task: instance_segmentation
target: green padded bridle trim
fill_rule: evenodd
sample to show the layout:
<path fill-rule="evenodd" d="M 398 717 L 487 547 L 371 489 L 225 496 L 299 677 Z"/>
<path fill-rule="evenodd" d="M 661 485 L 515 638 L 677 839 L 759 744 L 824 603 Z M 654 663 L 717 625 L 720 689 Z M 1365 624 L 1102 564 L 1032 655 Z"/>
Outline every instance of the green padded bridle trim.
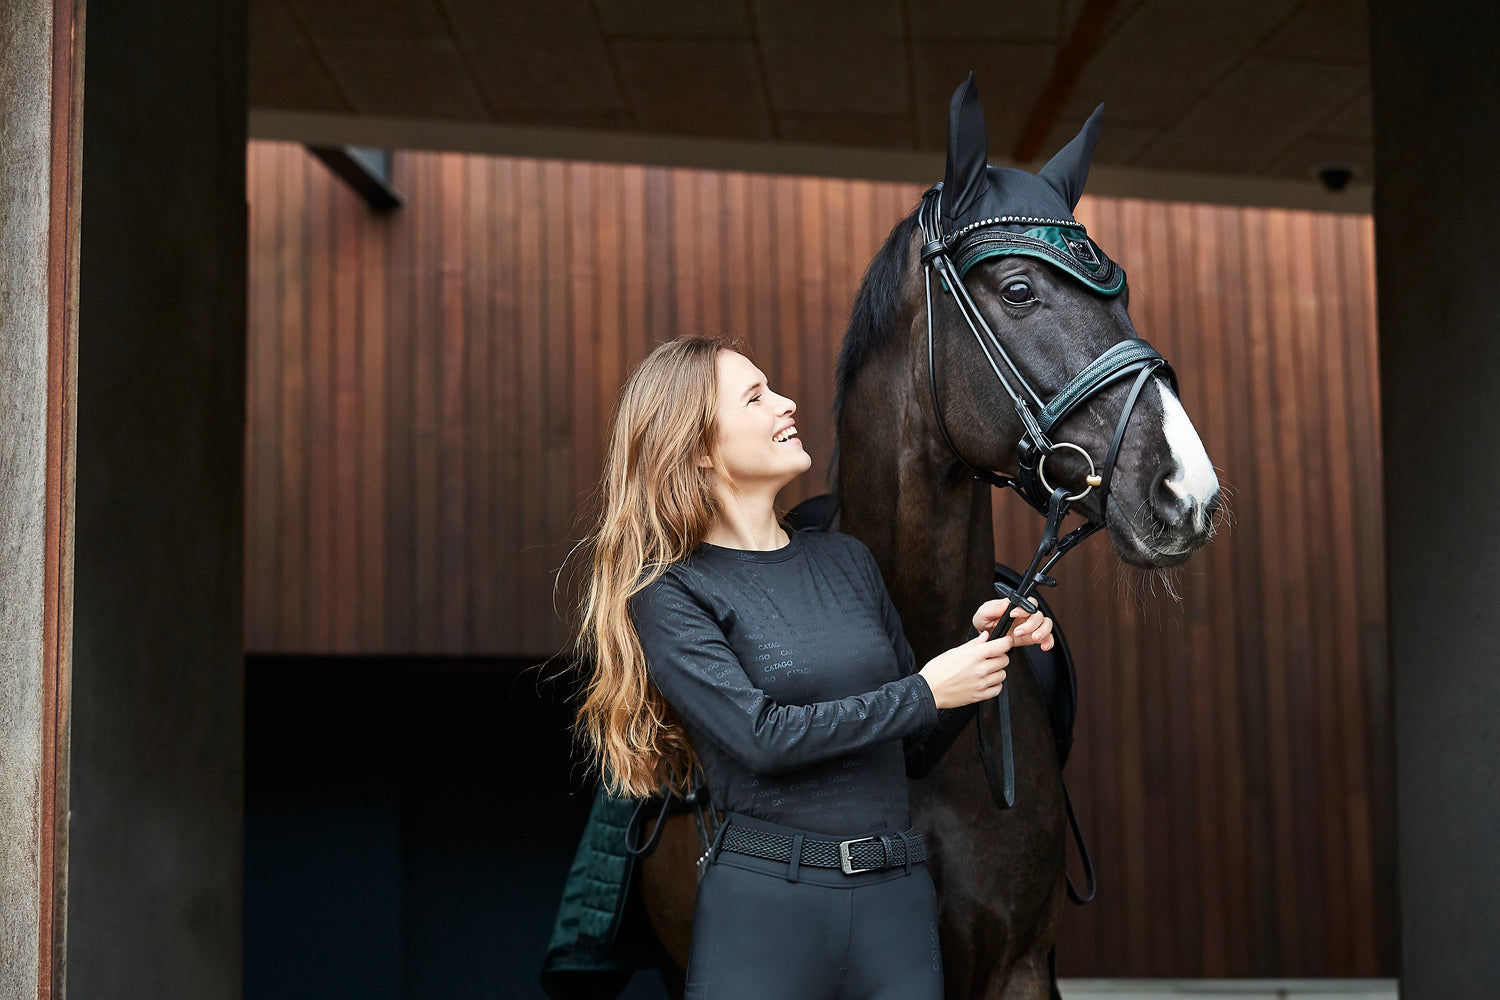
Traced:
<path fill-rule="evenodd" d="M 999 229 L 983 230 L 966 240 L 958 251 L 956 263 L 961 277 L 979 262 L 996 256 L 1021 255 L 1042 259 L 1063 269 L 1095 291 L 1108 296 L 1118 295 L 1124 289 L 1126 280 L 1123 269 L 1108 258 L 1082 229 L 1048 226 L 1029 229 L 1023 234 Z"/>

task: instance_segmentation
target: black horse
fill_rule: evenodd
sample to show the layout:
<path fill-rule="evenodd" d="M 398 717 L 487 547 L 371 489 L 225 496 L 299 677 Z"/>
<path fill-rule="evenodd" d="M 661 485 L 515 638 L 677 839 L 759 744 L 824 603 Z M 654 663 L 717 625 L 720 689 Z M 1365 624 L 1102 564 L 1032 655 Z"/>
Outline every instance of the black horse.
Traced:
<path fill-rule="evenodd" d="M 972 79 L 956 93 L 951 111 L 947 178 L 890 235 L 865 274 L 839 359 L 835 408 L 838 436 L 836 478 L 841 530 L 859 537 L 874 552 L 920 664 L 961 640 L 975 606 L 994 596 L 993 477 L 1041 472 L 1030 498 L 1040 509 L 1071 496 L 1074 510 L 1106 529 L 1121 559 L 1144 569 L 1177 565 L 1210 539 L 1219 497 L 1215 472 L 1156 355 L 1138 339 L 1129 316 L 1125 277 L 1071 217 L 1086 178 L 1100 116 L 1038 174 L 987 166 L 984 125 Z M 1013 807 L 999 808 L 972 738 L 975 711 L 951 712 L 941 732 L 909 750 L 913 820 L 929 841 L 939 898 L 947 997 L 1042 1000 L 1053 991 L 1049 960 L 1065 901 L 1064 793 L 1048 710 L 1032 673 L 1016 665 L 1007 682 L 1015 781 Z M 676 961 L 686 963 L 699 835 L 686 816 L 667 822 L 659 847 L 643 868 L 643 897 L 659 936 Z M 1042 404 L 1065 390 L 1079 396 L 1057 420 L 1038 424 Z M 976 715 L 998 743 L 998 707 L 991 704 Z M 956 300 L 965 290 L 984 331 Z M 948 262 L 931 276 L 923 272 L 941 256 Z M 1123 347 L 1138 349 L 1127 365 Z"/>

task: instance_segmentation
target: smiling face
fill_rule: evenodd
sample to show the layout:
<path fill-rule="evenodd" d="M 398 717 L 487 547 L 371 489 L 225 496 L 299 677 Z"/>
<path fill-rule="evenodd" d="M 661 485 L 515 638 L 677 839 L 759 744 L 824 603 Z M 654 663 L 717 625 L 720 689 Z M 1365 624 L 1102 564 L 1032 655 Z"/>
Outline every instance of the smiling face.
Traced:
<path fill-rule="evenodd" d="M 745 356 L 733 351 L 719 351 L 717 362 L 717 398 L 715 451 L 719 464 L 739 491 L 764 490 L 775 492 L 811 466 L 811 458 L 804 450 L 793 419 L 796 407 L 794 401 L 771 390 L 764 374 Z"/>

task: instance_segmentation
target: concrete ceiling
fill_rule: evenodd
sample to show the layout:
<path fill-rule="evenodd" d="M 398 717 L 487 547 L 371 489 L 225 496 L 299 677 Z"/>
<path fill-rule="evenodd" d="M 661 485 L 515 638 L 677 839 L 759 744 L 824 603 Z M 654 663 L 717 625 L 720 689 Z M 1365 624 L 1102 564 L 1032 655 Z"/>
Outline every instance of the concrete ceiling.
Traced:
<path fill-rule="evenodd" d="M 976 72 L 990 131 L 992 160 L 1013 159 L 1029 117 L 1044 157 L 1070 138 L 1097 101 L 1109 105 L 1096 162 L 1106 166 L 1264 178 L 1308 178 L 1327 165 L 1346 165 L 1363 181 L 1372 175 L 1366 3 L 1351 0 L 730 0 L 250 0 L 250 92 L 252 109 L 456 122 L 896 150 L 941 150 L 949 95 L 970 68 Z"/>

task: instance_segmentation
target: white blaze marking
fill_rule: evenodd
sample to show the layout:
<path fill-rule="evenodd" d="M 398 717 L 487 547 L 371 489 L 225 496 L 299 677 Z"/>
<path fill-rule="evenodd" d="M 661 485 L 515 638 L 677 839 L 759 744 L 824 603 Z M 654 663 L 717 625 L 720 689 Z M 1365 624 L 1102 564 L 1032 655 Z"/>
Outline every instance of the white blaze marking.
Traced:
<path fill-rule="evenodd" d="M 1190 499 L 1195 506 L 1195 517 L 1202 517 L 1205 503 L 1219 490 L 1217 477 L 1201 440 L 1179 400 L 1157 380 L 1156 386 L 1160 395 L 1163 415 L 1163 432 L 1174 459 L 1178 478 L 1168 478 L 1164 484 L 1180 498 Z"/>

